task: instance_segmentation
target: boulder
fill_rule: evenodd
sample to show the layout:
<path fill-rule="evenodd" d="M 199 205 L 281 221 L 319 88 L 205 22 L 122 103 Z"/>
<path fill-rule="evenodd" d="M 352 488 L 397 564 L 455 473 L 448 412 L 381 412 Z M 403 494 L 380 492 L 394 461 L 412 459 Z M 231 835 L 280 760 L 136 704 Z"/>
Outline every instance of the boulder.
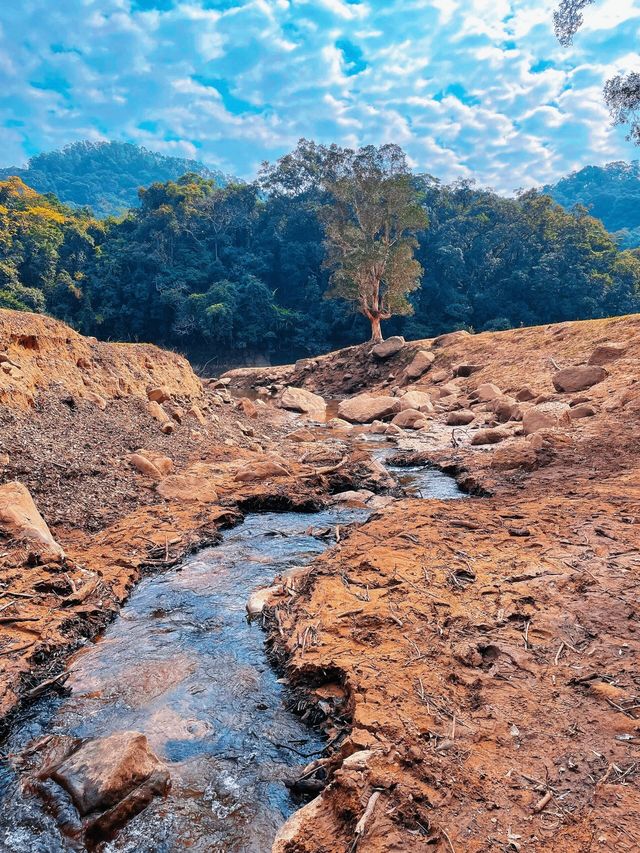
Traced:
<path fill-rule="evenodd" d="M 583 419 L 581 418 L 592 417 L 596 415 L 597 411 L 593 405 L 586 403 L 582 403 L 570 408 L 569 413 L 572 420 Z"/>
<path fill-rule="evenodd" d="M 526 436 L 544 429 L 554 429 L 571 425 L 570 408 L 566 403 L 558 402 L 547 402 L 532 407 L 525 412 L 523 418 L 523 429 Z"/>
<path fill-rule="evenodd" d="M 490 428 L 478 430 L 473 436 L 470 443 L 474 446 L 497 444 L 510 436 L 504 430 Z"/>
<path fill-rule="evenodd" d="M 240 469 L 235 476 L 235 480 L 241 482 L 252 482 L 259 481 L 275 477 L 288 476 L 289 472 L 283 464 L 273 460 L 266 460 L 247 464 Z"/>
<path fill-rule="evenodd" d="M 400 403 L 398 399 L 390 396 L 373 396 L 364 393 L 343 401 L 339 404 L 338 415 L 348 421 L 358 423 L 369 423 L 396 414 L 400 409 Z"/>
<path fill-rule="evenodd" d="M 431 414 L 434 410 L 429 394 L 420 391 L 412 390 L 403 395 L 400 399 L 400 411 L 407 409 L 412 409 Z"/>
<path fill-rule="evenodd" d="M 169 417 L 165 411 L 158 402 L 154 401 L 149 401 L 147 404 L 147 409 L 150 415 L 156 420 L 161 423 L 166 423 L 169 419 Z"/>
<path fill-rule="evenodd" d="M 430 381 L 436 384 L 443 382 L 451 378 L 450 372 L 444 369 L 439 369 L 430 373 L 429 377 Z"/>
<path fill-rule="evenodd" d="M 152 780 L 166 790 L 169 782 L 169 775 L 165 766 L 150 749 L 146 736 L 138 732 L 127 731 L 88 741 L 47 774 L 69 793 L 80 815 L 84 816 L 92 812 L 103 811 L 114 807 L 142 785 Z"/>
<path fill-rule="evenodd" d="M 257 418 L 258 412 L 256 407 L 254 403 L 249 398 L 243 397 L 237 401 L 235 406 L 236 410 L 241 411 L 246 417 L 251 418 Z"/>
<path fill-rule="evenodd" d="M 411 380 L 415 380 L 419 378 L 430 369 L 435 359 L 434 353 L 426 350 L 419 350 L 416 354 L 411 362 L 405 369 L 404 374 L 407 379 Z"/>
<path fill-rule="evenodd" d="M 595 365 L 580 366 L 565 368 L 557 372 L 553 377 L 553 384 L 558 392 L 572 393 L 584 390 L 602 381 L 607 378 L 608 373 L 603 367 Z"/>
<path fill-rule="evenodd" d="M 161 480 L 163 475 L 157 467 L 148 459 L 138 453 L 130 454 L 129 460 L 130 464 L 140 473 L 154 480 L 159 481 Z"/>
<path fill-rule="evenodd" d="M 287 409 L 311 415 L 319 419 L 324 419 L 326 408 L 326 402 L 322 397 L 307 390 L 289 385 L 284 391 L 280 400 L 281 407 Z"/>
<path fill-rule="evenodd" d="M 600 366 L 604 364 L 615 360 L 623 356 L 626 352 L 628 348 L 626 344 L 611 342 L 607 342 L 597 346 L 592 353 L 588 361 L 588 365 L 593 365 Z"/>
<path fill-rule="evenodd" d="M 271 586 L 254 590 L 247 601 L 246 606 L 247 615 L 251 618 L 255 618 L 259 616 L 263 613 L 264 609 L 271 599 L 281 591 L 281 587 L 277 586 Z"/>
<path fill-rule="evenodd" d="M 65 559 L 65 554 L 61 546 L 56 542 L 39 512 L 27 488 L 16 480 L 0 485 L 0 530 L 8 537 L 25 543 L 36 553 L 46 560 L 59 561 Z"/>
<path fill-rule="evenodd" d="M 369 430 L 371 434 L 385 434 L 388 425 L 381 421 L 377 420 L 371 424 Z"/>
<path fill-rule="evenodd" d="M 489 383 L 484 383 L 479 386 L 472 392 L 471 396 L 475 399 L 481 402 L 489 402 L 499 397 L 503 397 L 503 393 L 499 387 L 492 383 L 488 382 Z"/>
<path fill-rule="evenodd" d="M 460 341 L 470 337 L 470 333 L 465 330 L 460 330 L 453 332 L 444 334 L 435 338 L 432 345 L 435 347 L 443 347 Z"/>
<path fill-rule="evenodd" d="M 428 424 L 427 423 L 422 412 L 414 409 L 405 409 L 393 417 L 392 424 L 401 428 L 417 429 Z"/>
<path fill-rule="evenodd" d="M 518 404 L 514 398 L 507 395 L 504 395 L 489 402 L 488 408 L 495 413 L 497 422 L 504 423 L 512 420 L 517 421 L 522 419 L 523 413 L 522 407 Z"/>
<path fill-rule="evenodd" d="M 515 399 L 519 402 L 526 402 L 531 401 L 535 399 L 537 395 L 530 386 L 525 386 L 517 392 Z"/>
<path fill-rule="evenodd" d="M 404 337 L 400 336 L 393 336 L 377 344 L 372 348 L 371 353 L 376 359 L 384 360 L 396 354 L 402 350 L 406 343 Z"/>
<path fill-rule="evenodd" d="M 453 411 L 448 414 L 446 420 L 446 424 L 450 426 L 463 426 L 472 423 L 475 419 L 475 415 L 471 410 L 465 409 Z"/>
<path fill-rule="evenodd" d="M 402 435 L 402 429 L 396 424 L 391 423 L 385 426 L 385 435 L 390 436 L 397 436 Z"/>
<path fill-rule="evenodd" d="M 522 469 L 530 471 L 536 467 L 538 461 L 536 452 L 529 442 L 520 439 L 518 444 L 512 444 L 499 448 L 493 453 L 490 464 L 493 469 L 500 470 L 509 470 Z"/>
<path fill-rule="evenodd" d="M 162 386 L 160 387 L 156 387 L 148 391 L 147 394 L 148 399 L 159 404 L 169 400 L 171 396 L 167 388 Z"/>

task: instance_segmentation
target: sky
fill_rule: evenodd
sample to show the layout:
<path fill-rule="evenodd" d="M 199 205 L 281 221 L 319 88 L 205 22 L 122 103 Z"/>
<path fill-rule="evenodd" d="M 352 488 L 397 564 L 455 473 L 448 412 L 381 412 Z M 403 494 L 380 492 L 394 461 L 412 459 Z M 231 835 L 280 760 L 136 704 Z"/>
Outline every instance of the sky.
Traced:
<path fill-rule="evenodd" d="M 637 149 L 625 140 L 624 128 L 612 128 L 602 98 L 603 81 L 619 71 L 637 69 L 640 22 L 640 0 L 599 0 L 585 11 L 585 24 L 569 49 L 559 46 L 552 31 L 552 13 L 559 0 L 9 0 L 0 4 L 0 165 L 23 165 L 28 157 L 81 139 L 130 141 L 160 152 L 194 158 L 242 178 L 252 178 L 263 159 L 273 160 L 292 149 L 300 137 L 350 146 L 394 142 L 405 148 L 412 166 L 447 181 L 468 177 L 503 192 L 550 182 L 582 166 L 640 157 Z"/>

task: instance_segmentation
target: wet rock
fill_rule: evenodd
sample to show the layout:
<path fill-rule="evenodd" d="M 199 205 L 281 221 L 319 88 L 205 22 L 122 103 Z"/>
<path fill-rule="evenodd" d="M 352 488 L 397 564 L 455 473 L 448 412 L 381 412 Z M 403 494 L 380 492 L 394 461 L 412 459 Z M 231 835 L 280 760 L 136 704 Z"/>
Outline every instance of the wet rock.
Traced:
<path fill-rule="evenodd" d="M 588 361 L 588 365 L 593 365 L 600 366 L 604 364 L 615 360 L 621 357 L 626 353 L 628 346 L 622 343 L 607 342 L 596 347 L 592 353 Z"/>
<path fill-rule="evenodd" d="M 499 387 L 492 383 L 488 382 L 489 383 L 484 383 L 477 387 L 470 395 L 472 398 L 481 402 L 489 402 L 495 399 L 503 396 L 503 393 Z"/>
<path fill-rule="evenodd" d="M 338 415 L 348 421 L 359 423 L 367 423 L 384 418 L 397 413 L 401 407 L 398 398 L 386 396 L 373 396 L 364 393 L 341 402 L 338 409 Z"/>
<path fill-rule="evenodd" d="M 148 399 L 159 404 L 171 399 L 171 395 L 166 387 L 160 386 L 162 387 L 156 387 L 148 391 L 147 394 Z"/>
<path fill-rule="evenodd" d="M 570 408 L 566 403 L 558 402 L 548 402 L 542 404 L 536 405 L 526 411 L 523 417 L 523 429 L 525 435 L 529 435 L 540 430 L 557 428 L 571 425 Z"/>
<path fill-rule="evenodd" d="M 311 415 L 317 419 L 324 419 L 326 408 L 326 402 L 322 397 L 307 390 L 289 385 L 284 391 L 280 400 L 281 407 L 287 409 Z"/>
<path fill-rule="evenodd" d="M 463 340 L 471 336 L 467 330 L 459 330 L 454 332 L 444 334 L 437 337 L 433 340 L 433 347 L 444 347 Z"/>
<path fill-rule="evenodd" d="M 553 384 L 557 391 L 567 393 L 571 393 L 584 390 L 603 381 L 608 376 L 608 372 L 602 367 L 594 365 L 587 365 L 565 368 L 559 371 L 553 376 Z"/>
<path fill-rule="evenodd" d="M 594 416 L 598 413 L 593 405 L 587 403 L 583 403 L 570 408 L 569 414 L 572 420 L 575 420 Z"/>
<path fill-rule="evenodd" d="M 38 555 L 45 560 L 60 561 L 65 558 L 65 554 L 61 546 L 56 542 L 39 512 L 27 488 L 21 483 L 15 481 L 0 485 L 0 530 L 9 537 L 25 543 Z"/>
<path fill-rule="evenodd" d="M 424 426 L 428 423 L 425 419 L 423 413 L 414 409 L 405 409 L 399 413 L 393 418 L 392 423 L 394 425 L 401 428 L 418 429 Z"/>
<path fill-rule="evenodd" d="M 273 586 L 254 590 L 246 603 L 246 609 L 247 613 L 250 618 L 255 618 L 259 616 L 263 613 L 264 609 L 269 602 L 277 593 L 281 591 L 278 586 Z"/>
<path fill-rule="evenodd" d="M 377 344 L 372 348 L 371 353 L 374 357 L 380 360 L 384 360 L 396 354 L 402 350 L 406 343 L 404 337 L 400 336 L 393 336 Z"/>
<path fill-rule="evenodd" d="M 450 426 L 461 426 L 471 424 L 475 419 L 475 415 L 471 410 L 465 409 L 453 411 L 448 414 L 446 420 L 446 424 Z"/>
<path fill-rule="evenodd" d="M 475 446 L 496 444 L 509 437 L 508 433 L 503 430 L 490 428 L 478 430 L 473 436 L 471 440 L 471 445 Z"/>
<path fill-rule="evenodd" d="M 419 378 L 430 369 L 435 359 L 435 355 L 431 352 L 426 350 L 419 350 L 416 354 L 410 364 L 405 368 L 404 375 L 409 380 L 414 380 Z"/>
<path fill-rule="evenodd" d="M 130 454 L 129 461 L 130 463 L 137 471 L 145 476 L 157 481 L 161 480 L 163 475 L 157 467 L 148 459 L 138 453 Z"/>
<path fill-rule="evenodd" d="M 265 460 L 263 461 L 253 462 L 242 467 L 235 476 L 235 480 L 241 482 L 250 482 L 259 481 L 275 477 L 288 476 L 289 472 L 284 465 L 285 464 L 272 460 Z"/>
<path fill-rule="evenodd" d="M 429 394 L 420 391 L 412 390 L 403 395 L 400 399 L 400 410 L 413 409 L 426 413 L 432 413 L 434 410 Z"/>
<path fill-rule="evenodd" d="M 47 770 L 47 776 L 55 781 L 69 793 L 81 817 L 92 816 L 87 828 L 116 829 L 147 805 L 154 795 L 165 793 L 169 784 L 169 774 L 165 766 L 150 749 L 146 736 L 138 732 L 126 731 L 87 742 L 52 769 Z M 101 816 L 94 817 L 95 812 L 104 812 Z"/>

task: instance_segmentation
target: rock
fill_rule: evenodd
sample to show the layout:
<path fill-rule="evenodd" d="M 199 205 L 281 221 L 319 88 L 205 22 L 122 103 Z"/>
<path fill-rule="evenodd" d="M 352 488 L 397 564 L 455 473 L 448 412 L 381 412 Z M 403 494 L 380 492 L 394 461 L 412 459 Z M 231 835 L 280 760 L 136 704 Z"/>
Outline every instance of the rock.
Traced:
<path fill-rule="evenodd" d="M 353 770 L 361 772 L 367 769 L 372 758 L 375 754 L 373 750 L 360 750 L 345 758 L 342 764 L 342 769 Z"/>
<path fill-rule="evenodd" d="M 155 401 L 151 401 L 147 403 L 147 409 L 150 415 L 156 420 L 161 423 L 166 423 L 169 419 L 167 414 L 163 408 Z"/>
<path fill-rule="evenodd" d="M 521 407 L 513 397 L 507 395 L 491 400 L 487 407 L 495 413 L 497 422 L 504 423 L 509 421 L 522 419 L 523 411 Z"/>
<path fill-rule="evenodd" d="M 597 412 L 593 405 L 587 403 L 583 403 L 570 408 L 569 413 L 571 419 L 574 420 L 595 416 Z"/>
<path fill-rule="evenodd" d="M 307 390 L 289 385 L 284 391 L 280 400 L 280 407 L 310 415 L 317 419 L 324 419 L 326 411 L 326 402 L 322 397 Z"/>
<path fill-rule="evenodd" d="M 466 378 L 479 371 L 483 369 L 484 365 L 472 364 L 462 364 L 457 366 L 453 370 L 453 375 L 456 377 Z"/>
<path fill-rule="evenodd" d="M 400 404 L 397 398 L 386 396 L 373 396 L 364 393 L 343 401 L 339 404 L 338 415 L 348 421 L 359 423 L 367 423 L 396 414 L 400 408 Z"/>
<path fill-rule="evenodd" d="M 526 411 L 523 417 L 523 429 L 525 435 L 529 435 L 543 429 L 552 429 L 571 425 L 570 408 L 566 403 L 558 402 L 548 402 L 542 404 L 536 405 Z"/>
<path fill-rule="evenodd" d="M 475 399 L 481 402 L 489 402 L 499 397 L 503 397 L 503 392 L 495 384 L 488 382 L 490 383 L 484 383 L 479 386 L 472 392 L 471 396 Z"/>
<path fill-rule="evenodd" d="M 453 411 L 448 414 L 446 420 L 446 424 L 450 426 L 461 426 L 471 424 L 475 419 L 475 414 L 471 411 L 467 409 L 461 409 L 463 410 Z"/>
<path fill-rule="evenodd" d="M 106 399 L 99 394 L 91 391 L 86 394 L 87 399 L 95 404 L 98 409 L 105 412 L 107 405 Z"/>
<path fill-rule="evenodd" d="M 166 421 L 161 427 L 161 431 L 165 434 L 169 435 L 173 433 L 175 429 L 174 425 L 169 421 Z"/>
<path fill-rule="evenodd" d="M 0 466 L 4 466 L 8 465 L 10 461 L 10 457 L 9 454 L 5 453 L 0 453 Z"/>
<path fill-rule="evenodd" d="M 369 499 L 373 497 L 374 493 L 369 490 L 363 489 L 358 491 L 352 490 L 334 494 L 331 498 L 331 504 L 342 503 L 347 503 L 365 505 Z"/>
<path fill-rule="evenodd" d="M 37 554 L 46 560 L 61 561 L 66 557 L 62 548 L 54 539 L 46 523 L 40 514 L 27 488 L 18 481 L 14 481 L 0 485 L 0 529 L 9 538 L 13 538 L 26 544 Z"/>
<path fill-rule="evenodd" d="M 258 412 L 256 407 L 254 403 L 249 398 L 243 397 L 238 400 L 235 405 L 236 410 L 241 411 L 246 417 L 251 418 L 257 418 Z"/>
<path fill-rule="evenodd" d="M 392 423 L 385 426 L 385 435 L 390 436 L 398 436 L 403 434 L 402 429 L 397 425 Z"/>
<path fill-rule="evenodd" d="M 157 486 L 157 493 L 168 500 L 187 502 L 212 503 L 218 499 L 213 472 L 210 467 L 203 463 L 197 463 L 185 472 L 166 476 Z"/>
<path fill-rule="evenodd" d="M 153 464 L 162 475 L 169 475 L 173 469 L 173 461 L 167 456 L 157 452 L 144 449 L 140 449 L 136 451 L 136 453 L 148 460 Z"/>
<path fill-rule="evenodd" d="M 444 334 L 439 336 L 434 339 L 432 345 L 435 347 L 443 347 L 460 341 L 470 337 L 470 333 L 465 330 L 459 330 L 454 332 Z"/>
<path fill-rule="evenodd" d="M 160 404 L 171 399 L 171 395 L 166 387 L 157 387 L 152 389 L 147 392 L 147 396 L 149 400 Z"/>
<path fill-rule="evenodd" d="M 273 477 L 288 476 L 289 472 L 284 465 L 272 460 L 264 460 L 250 463 L 242 467 L 237 473 L 235 477 L 235 481 L 246 482 L 251 482 L 264 480 Z"/>
<path fill-rule="evenodd" d="M 405 409 L 399 413 L 393 418 L 392 423 L 394 425 L 401 428 L 418 429 L 427 424 L 423 413 L 414 409 Z"/>
<path fill-rule="evenodd" d="M 402 350 L 406 343 L 404 337 L 400 336 L 392 336 L 386 340 L 375 345 L 371 350 L 371 354 L 378 359 L 384 360 L 396 354 Z"/>
<path fill-rule="evenodd" d="M 250 596 L 246 604 L 246 610 L 249 617 L 254 618 L 261 615 L 265 607 L 271 598 L 280 591 L 280 587 L 275 586 L 254 590 Z"/>
<path fill-rule="evenodd" d="M 522 469 L 530 471 L 536 467 L 537 461 L 537 455 L 534 449 L 529 442 L 520 439 L 518 445 L 514 444 L 499 448 L 493 453 L 490 464 L 493 469 L 500 470 L 509 470 Z"/>
<path fill-rule="evenodd" d="M 187 416 L 191 417 L 198 421 L 202 426 L 205 426 L 207 422 L 201 410 L 197 405 L 192 405 L 187 411 Z"/>
<path fill-rule="evenodd" d="M 140 786 L 152 779 L 156 785 L 160 780 L 164 789 L 168 787 L 169 775 L 165 766 L 150 749 L 146 736 L 138 732 L 127 731 L 88 741 L 49 772 L 49 776 L 69 793 L 81 817 L 91 812 L 111 809 Z"/>
<path fill-rule="evenodd" d="M 557 391 L 567 393 L 572 393 L 584 390 L 602 381 L 607 378 L 608 372 L 602 367 L 594 365 L 587 365 L 565 368 L 559 371 L 553 376 L 553 384 Z"/>
<path fill-rule="evenodd" d="M 443 382 L 449 379 L 451 375 L 448 371 L 443 369 L 433 371 L 429 376 L 431 382 L 437 384 Z"/>
<path fill-rule="evenodd" d="M 532 390 L 530 386 L 525 386 L 517 392 L 515 399 L 519 402 L 526 402 L 534 400 L 538 395 Z"/>
<path fill-rule="evenodd" d="M 607 342 L 596 347 L 592 353 L 588 361 L 588 365 L 593 365 L 600 366 L 604 364 L 615 360 L 623 356 L 629 347 L 625 344 L 612 342 Z"/>
<path fill-rule="evenodd" d="M 179 424 L 181 424 L 185 414 L 183 408 L 179 406 L 170 406 L 168 413 L 171 418 Z"/>
<path fill-rule="evenodd" d="M 377 420 L 371 424 L 369 430 L 371 434 L 385 434 L 388 425 L 381 421 Z"/>
<path fill-rule="evenodd" d="M 163 475 L 157 467 L 148 459 L 137 453 L 133 453 L 129 458 L 130 463 L 137 471 L 150 478 L 157 481 L 161 480 Z"/>
<path fill-rule="evenodd" d="M 324 810 L 324 804 L 322 796 L 319 796 L 292 814 L 280 828 L 277 833 L 271 849 L 270 853 L 285 853 L 294 849 L 293 843 L 300 832 L 304 830 L 309 831 L 309 826 L 313 824 L 316 820 L 319 820 Z"/>
<path fill-rule="evenodd" d="M 346 449 L 344 445 L 336 446 L 320 443 L 301 457 L 300 461 L 304 464 L 323 465 L 321 466 L 337 464 L 342 461 L 346 454 Z"/>
<path fill-rule="evenodd" d="M 331 419 L 327 422 L 326 426 L 332 429 L 337 429 L 349 431 L 353 430 L 353 425 L 347 421 L 337 417 Z"/>
<path fill-rule="evenodd" d="M 490 428 L 478 430 L 473 436 L 470 443 L 474 446 L 496 444 L 509 437 L 504 430 Z"/>
<path fill-rule="evenodd" d="M 313 433 L 307 429 L 300 429 L 288 434 L 285 438 L 288 440 L 296 442 L 311 442 L 315 440 Z"/>
<path fill-rule="evenodd" d="M 405 369 L 404 374 L 407 379 L 414 380 L 419 378 L 430 369 L 435 359 L 434 353 L 424 350 L 419 350 L 416 354 L 411 362 Z"/>
<path fill-rule="evenodd" d="M 400 411 L 407 409 L 413 409 L 427 413 L 432 413 L 434 408 L 429 395 L 424 392 L 413 390 L 403 395 L 400 399 Z"/>

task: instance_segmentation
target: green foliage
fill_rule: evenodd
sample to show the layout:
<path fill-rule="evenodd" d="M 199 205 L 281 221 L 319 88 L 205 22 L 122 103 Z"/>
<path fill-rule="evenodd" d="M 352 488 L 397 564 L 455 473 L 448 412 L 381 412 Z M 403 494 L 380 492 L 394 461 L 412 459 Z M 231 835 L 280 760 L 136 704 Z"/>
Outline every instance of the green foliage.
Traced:
<path fill-rule="evenodd" d="M 228 180 L 220 171 L 212 171 L 197 161 L 162 155 L 129 143 L 80 141 L 67 146 L 60 151 L 40 154 L 31 158 L 25 170 L 13 167 L 0 170 L 0 180 L 16 175 L 39 193 L 53 193 L 65 204 L 80 207 L 89 207 L 97 217 L 123 214 L 138 202 L 138 189 L 156 182 L 174 180 L 188 172 L 193 172 L 222 185 Z"/>
<path fill-rule="evenodd" d="M 402 265 L 398 294 L 387 297 L 385 332 L 419 339 L 458 328 L 489 330 L 640 311 L 640 250 L 622 252 L 601 222 L 580 205 L 569 211 L 534 190 L 508 199 L 462 182 L 445 187 L 429 176 L 374 175 L 373 184 L 352 183 L 339 150 L 304 141 L 291 155 L 262 170 L 259 183 L 221 186 L 193 172 L 172 181 L 153 183 L 140 193 L 140 204 L 120 219 L 96 220 L 88 211 L 69 208 L 52 196 L 39 194 L 15 177 L 0 183 L 0 307 L 47 312 L 86 333 L 109 339 L 150 341 L 177 348 L 203 362 L 215 357 L 226 363 L 267 355 L 282 361 L 361 341 L 367 336 L 368 319 L 352 312 L 350 303 L 359 298 L 351 288 L 362 258 L 384 265 L 381 293 Z M 333 235 L 335 241 L 346 230 L 349 253 L 338 258 L 340 273 L 332 283 L 348 299 L 324 300 L 330 285 L 323 240 Z M 380 238 L 387 227 L 402 250 L 397 261 Z M 355 201 L 367 227 L 354 224 Z"/>

